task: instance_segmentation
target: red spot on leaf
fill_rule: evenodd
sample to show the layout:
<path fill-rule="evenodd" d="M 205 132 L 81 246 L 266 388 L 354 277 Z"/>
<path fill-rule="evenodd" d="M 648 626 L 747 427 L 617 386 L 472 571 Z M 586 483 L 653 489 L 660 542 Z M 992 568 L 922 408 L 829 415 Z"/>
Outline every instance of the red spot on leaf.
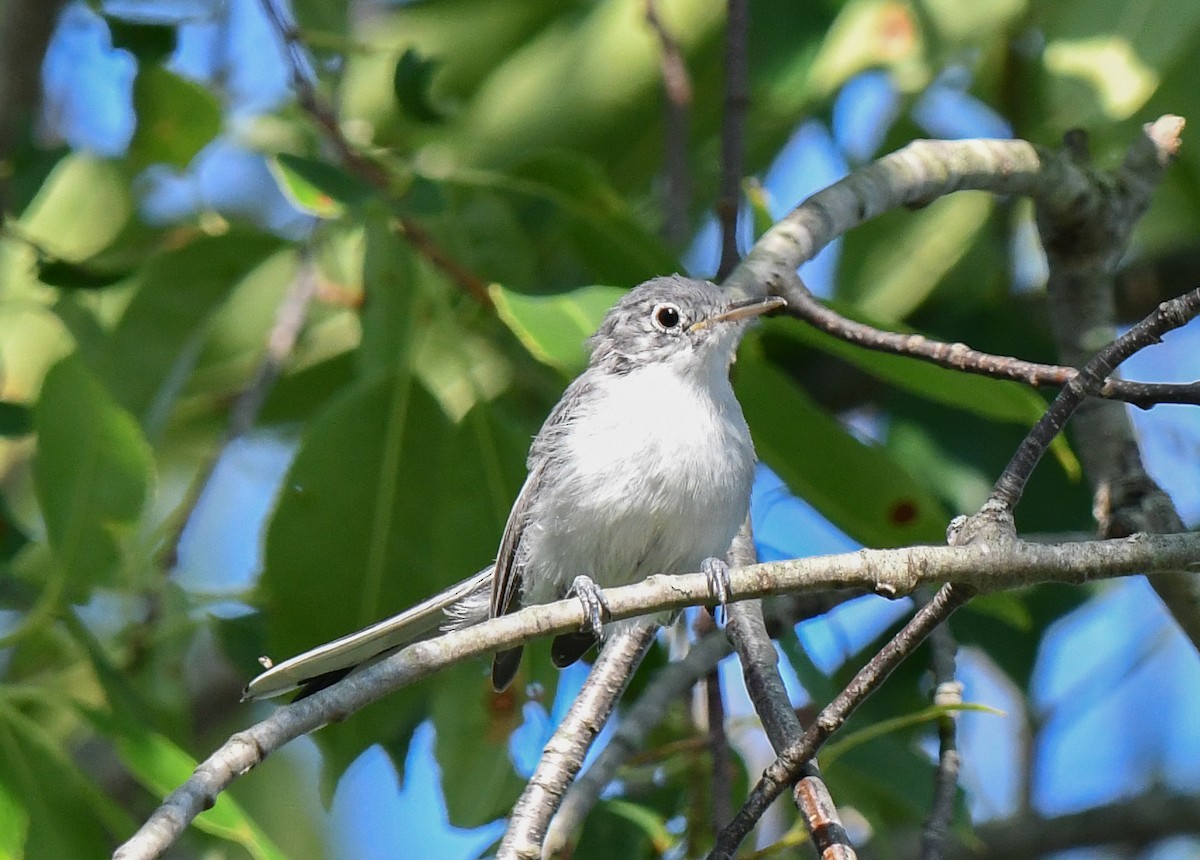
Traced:
<path fill-rule="evenodd" d="M 918 513 L 917 505 L 911 500 L 901 500 L 892 504 L 888 511 L 888 520 L 892 525 L 901 526 L 910 524 L 916 520 Z"/>

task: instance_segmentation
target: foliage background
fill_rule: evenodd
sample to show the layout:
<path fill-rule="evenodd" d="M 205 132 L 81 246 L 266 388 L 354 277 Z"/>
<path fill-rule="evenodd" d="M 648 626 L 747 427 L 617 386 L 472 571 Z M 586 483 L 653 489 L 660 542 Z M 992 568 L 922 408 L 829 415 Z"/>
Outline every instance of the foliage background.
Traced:
<path fill-rule="evenodd" d="M 578 345 L 615 293 L 657 273 L 712 274 L 725 8 L 712 0 L 674 0 L 658 6 L 693 75 L 686 246 L 663 240 L 664 134 L 659 47 L 640 2 L 294 2 L 320 99 L 336 106 L 346 138 L 386 172 L 386 196 L 344 171 L 307 113 L 292 100 L 282 47 L 256 1 L 66 4 L 42 62 L 36 39 L 7 54 L 4 85 L 41 67 L 42 104 L 28 116 L 7 102 L 5 229 L 0 242 L 0 564 L 0 857 L 103 857 L 208 750 L 258 712 L 235 702 L 260 653 L 283 657 L 392 613 L 488 563 L 521 478 L 527 442 L 583 357 Z M 919 136 L 1017 136 L 1052 146 L 1069 127 L 1087 128 L 1097 162 L 1110 165 L 1146 119 L 1196 106 L 1190 61 L 1200 46 L 1200 7 L 1180 3 L 848 0 L 801 4 L 762 0 L 751 4 L 748 174 L 746 236 L 852 166 Z M 956 617 L 970 698 L 1007 712 L 962 717 L 966 768 L 961 826 L 1028 807 L 1052 815 L 1163 789 L 1200 791 L 1197 661 L 1138 582 L 990 598 Z M 938 540 L 949 516 L 975 508 L 1042 403 L 1041 395 L 849 350 L 786 322 L 770 322 L 744 346 L 736 381 L 764 463 L 753 505 L 763 558 Z M 259 769 L 189 835 L 181 856 L 473 856 L 486 848 L 579 673 L 556 674 L 534 655 L 514 696 L 490 696 L 479 666 L 464 666 L 382 703 Z M 917 212 L 892 213 L 850 235 L 804 272 L 844 312 L 996 352 L 1053 361 L 1029 211 L 1021 202 L 960 193 Z M 881 856 L 918 823 L 929 802 L 931 725 L 918 723 L 848 749 L 827 772 L 833 794 Z M 602 805 L 578 856 L 645 856 L 681 835 L 702 846 L 706 762 L 701 756 L 627 774 L 628 804 Z M 1186 144 L 1139 230 L 1121 280 L 1124 319 L 1196 283 L 1200 163 Z M 798 705 L 822 701 L 900 609 L 865 600 L 783 638 Z M 1137 416 L 1153 468 L 1192 525 L 1198 516 L 1195 418 L 1182 406 Z M 1091 531 L 1090 499 L 1066 449 L 1039 470 L 1017 518 L 1023 532 Z M 864 710 L 850 731 L 923 708 L 922 665 L 913 661 Z M 1130 370 L 1138 378 L 1194 379 L 1195 333 L 1181 332 Z M 303 310 L 303 324 L 271 387 L 256 383 L 280 306 Z M 489 289 L 491 308 L 395 228 L 402 216 Z M 763 741 L 743 725 L 736 672 L 724 674 L 744 771 L 760 767 Z M 698 733 L 684 702 L 655 740 L 663 746 Z M 245 391 L 267 393 L 250 426 L 244 423 Z M 6 0 L 0 30 L 22 20 L 20 0 Z M 1175 841 L 1151 856 L 1186 856 L 1196 843 Z"/>

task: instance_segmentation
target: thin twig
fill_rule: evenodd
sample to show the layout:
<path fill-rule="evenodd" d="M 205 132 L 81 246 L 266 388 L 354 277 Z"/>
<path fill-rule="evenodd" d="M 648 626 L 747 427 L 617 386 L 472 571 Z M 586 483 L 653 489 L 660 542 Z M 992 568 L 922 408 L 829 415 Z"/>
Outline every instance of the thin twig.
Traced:
<path fill-rule="evenodd" d="M 664 108 L 664 169 L 665 179 L 663 235 L 672 246 L 681 246 L 687 239 L 689 210 L 691 202 L 691 185 L 688 159 L 690 111 L 693 95 L 692 82 L 679 44 L 661 19 L 655 0 L 645 0 L 645 16 L 648 24 L 657 36 L 660 47 L 660 65 L 666 102 Z"/>
<path fill-rule="evenodd" d="M 1079 373 L 1074 367 L 1034 362 L 982 352 L 961 343 L 945 343 L 921 335 L 886 331 L 844 317 L 821 303 L 795 274 L 789 273 L 781 282 L 779 292 L 789 301 L 784 311 L 843 341 L 871 350 L 923 360 L 939 366 L 979 375 L 1019 382 L 1037 388 L 1066 386 Z M 1096 396 L 1126 402 L 1144 409 L 1161 403 L 1200 404 L 1200 382 L 1182 384 L 1140 382 L 1111 378 L 1106 380 Z"/>
<path fill-rule="evenodd" d="M 554 856 L 562 852 L 573 834 L 577 832 L 605 789 L 616 776 L 618 769 L 643 747 L 651 731 L 660 724 L 670 706 L 732 651 L 729 641 L 717 631 L 692 644 L 687 656 L 664 667 L 647 687 L 640 699 L 630 707 L 622 711 L 621 718 L 607 743 L 588 768 L 569 788 L 549 828 L 545 842 L 546 853 Z"/>
<path fill-rule="evenodd" d="M 231 410 L 229 421 L 213 452 L 189 485 L 186 496 L 173 515 L 175 525 L 161 552 L 163 568 L 169 570 L 176 565 L 180 538 L 223 453 L 231 443 L 247 433 L 253 426 L 264 402 L 296 344 L 310 305 L 317 292 L 319 279 L 314 265 L 306 248 L 301 248 L 297 272 L 287 293 L 279 305 L 261 358 L 253 378 L 240 393 Z"/>
<path fill-rule="evenodd" d="M 973 596 L 974 590 L 968 586 L 947 584 L 864 666 L 835 698 L 822 709 L 816 720 L 796 743 L 791 744 L 766 770 L 729 826 L 723 829 L 708 857 L 712 860 L 729 860 L 775 798 L 795 782 L 805 765 L 836 730 L 840 728 L 854 711 L 926 637 L 933 629 Z"/>
<path fill-rule="evenodd" d="M 316 90 L 298 29 L 289 22 L 275 0 L 261 0 L 262 8 L 282 43 L 293 89 L 298 103 L 318 127 L 341 164 L 384 195 L 392 193 L 392 178 L 385 168 L 356 149 L 345 136 L 332 108 L 323 102 Z M 493 308 L 486 281 L 457 262 L 429 236 L 419 224 L 407 216 L 397 215 L 402 234 L 414 249 L 484 307 Z"/>
<path fill-rule="evenodd" d="M 1031 544 L 1016 540 L 999 548 L 976 545 L 875 550 L 757 565 L 730 571 L 731 599 L 735 601 L 793 591 L 856 588 L 898 597 L 925 583 L 969 582 L 988 590 L 1016 588 L 1042 582 L 1079 583 L 1120 576 L 1184 569 L 1200 564 L 1200 534 L 1171 535 L 1140 535 L 1129 539 L 1059 544 Z M 396 690 L 454 664 L 537 638 L 578 629 L 586 620 L 579 601 L 573 599 L 532 607 L 410 646 L 298 702 L 280 707 L 263 721 L 235 735 L 198 766 L 192 776 L 168 796 L 133 837 L 113 855 L 120 860 L 160 857 L 197 815 L 212 806 L 220 792 L 289 741 L 329 723 L 339 721 Z M 712 602 L 708 576 L 698 574 L 654 576 L 634 585 L 604 590 L 611 617 L 615 620 Z"/>
<path fill-rule="evenodd" d="M 951 711 L 941 715 L 938 720 L 939 748 L 938 763 L 935 773 L 933 803 L 923 827 L 920 852 L 920 860 L 939 860 L 943 855 L 953 817 L 957 793 L 960 759 L 957 742 L 957 725 L 956 712 Z M 956 662 L 957 644 L 947 625 L 943 624 L 933 630 L 930 637 L 934 685 L 933 702 L 937 707 L 952 707 L 962 704 L 962 684 L 956 679 Z"/>
<path fill-rule="evenodd" d="M 1200 287 L 1181 296 L 1163 303 L 1150 315 L 1103 349 L 1063 388 L 1042 417 L 1029 432 L 998 479 L 985 507 L 1011 511 L 1019 500 L 1032 470 L 1070 417 L 1088 395 L 1101 389 L 1107 376 L 1122 362 L 1141 349 L 1159 342 L 1163 334 L 1184 325 L 1200 313 Z"/>
<path fill-rule="evenodd" d="M 745 148 L 744 138 L 746 117 L 749 101 L 748 62 L 748 26 L 749 0 L 727 0 L 727 13 L 725 67 L 725 91 L 721 138 L 721 178 L 716 210 L 721 230 L 721 254 L 716 280 L 722 280 L 733 271 L 738 262 L 737 231 L 741 199 L 741 184 L 744 174 Z"/>
<path fill-rule="evenodd" d="M 711 757 L 710 780 L 710 798 L 711 808 L 705 816 L 713 832 L 731 819 L 733 814 L 732 793 L 734 773 L 729 741 L 725 724 L 726 716 L 718 666 L 714 666 L 702 683 L 707 731 L 705 743 Z M 696 618 L 695 631 L 697 638 L 713 634 L 718 630 L 713 616 L 707 612 L 703 612 Z"/>
<path fill-rule="evenodd" d="M 583 687 L 546 747 L 533 774 L 517 802 L 497 854 L 498 860 L 540 860 L 549 825 L 568 787 L 581 768 L 588 749 L 607 721 L 625 687 L 653 641 L 657 625 L 647 619 L 629 626 L 618 627 L 605 643 Z"/>
<path fill-rule="evenodd" d="M 778 755 L 801 738 L 804 730 L 789 699 L 778 666 L 778 655 L 766 629 L 761 600 L 750 600 L 731 604 L 728 609 L 729 619 L 724 630 L 740 659 L 747 691 L 773 749 Z M 810 760 L 805 765 L 793 796 L 820 860 L 854 860 L 857 856 L 815 760 Z M 748 517 L 728 553 L 730 565 L 745 566 L 757 562 L 750 522 Z"/>

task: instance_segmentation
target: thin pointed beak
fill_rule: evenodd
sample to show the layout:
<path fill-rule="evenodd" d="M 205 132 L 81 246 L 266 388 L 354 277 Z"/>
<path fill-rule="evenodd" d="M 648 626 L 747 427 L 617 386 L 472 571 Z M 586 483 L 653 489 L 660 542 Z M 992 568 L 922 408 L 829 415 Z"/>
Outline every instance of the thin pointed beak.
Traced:
<path fill-rule="evenodd" d="M 699 320 L 690 326 L 688 332 L 694 332 L 705 328 L 715 323 L 736 321 L 758 316 L 785 305 L 787 301 L 781 297 L 771 296 L 764 299 L 753 299 L 733 303 L 725 310 L 710 317 Z"/>

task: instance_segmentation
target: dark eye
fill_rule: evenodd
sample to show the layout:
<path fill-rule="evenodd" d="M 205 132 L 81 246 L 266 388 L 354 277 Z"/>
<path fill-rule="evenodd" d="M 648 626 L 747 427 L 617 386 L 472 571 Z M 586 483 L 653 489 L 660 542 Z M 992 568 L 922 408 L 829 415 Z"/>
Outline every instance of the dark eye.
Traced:
<path fill-rule="evenodd" d="M 667 304 L 656 306 L 653 312 L 653 318 L 656 325 L 664 330 L 673 329 L 679 325 L 680 321 L 680 316 L 678 308 L 673 305 Z"/>

